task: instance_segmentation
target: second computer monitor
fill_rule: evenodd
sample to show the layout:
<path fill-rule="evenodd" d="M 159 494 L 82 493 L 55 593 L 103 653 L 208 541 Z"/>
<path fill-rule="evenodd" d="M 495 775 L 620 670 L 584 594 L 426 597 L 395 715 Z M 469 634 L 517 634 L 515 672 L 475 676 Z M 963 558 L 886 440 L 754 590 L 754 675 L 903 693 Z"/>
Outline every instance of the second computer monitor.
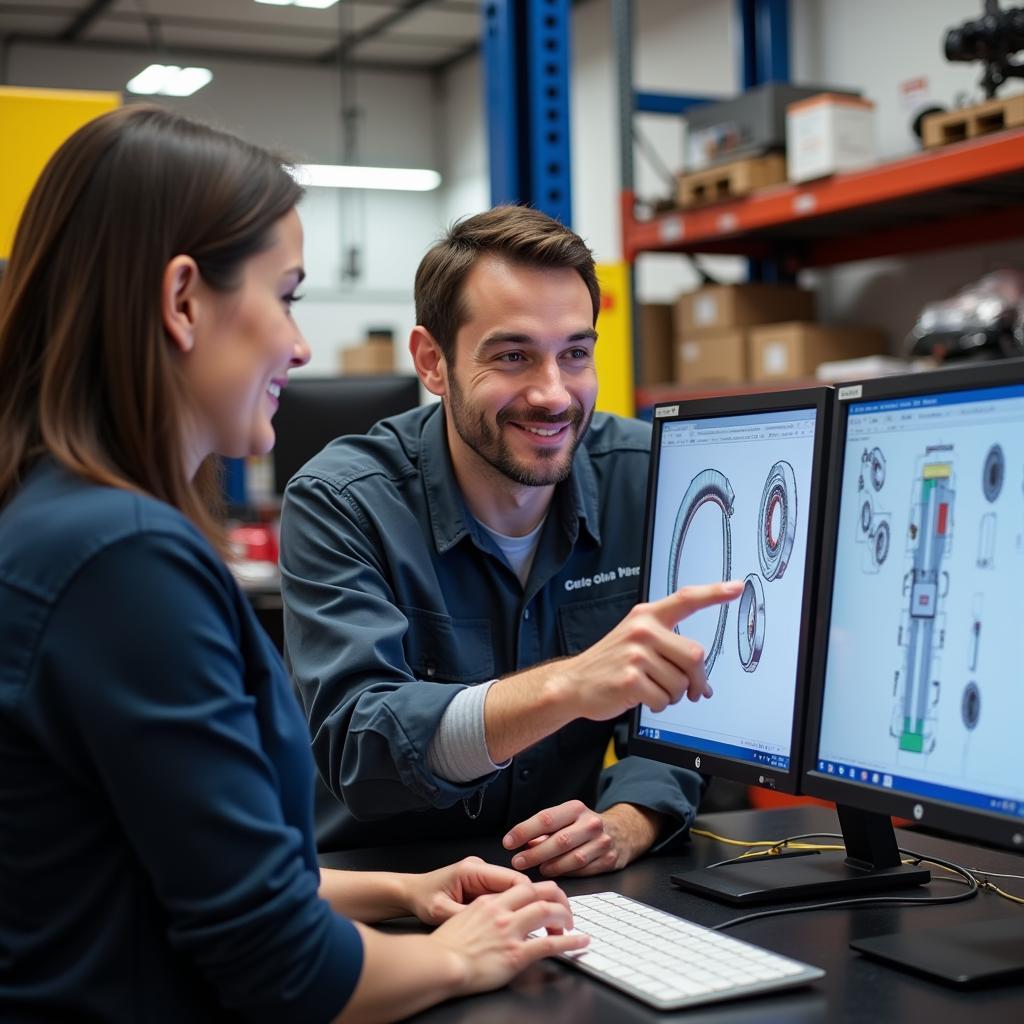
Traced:
<path fill-rule="evenodd" d="M 747 397 L 732 397 L 655 407 L 642 594 L 653 602 L 684 586 L 733 579 L 745 581 L 739 601 L 698 612 L 678 625 L 679 632 L 698 641 L 705 650 L 705 670 L 714 695 L 695 704 L 685 700 L 656 713 L 643 706 L 634 713 L 630 752 L 784 792 L 794 792 L 798 784 L 805 670 L 810 639 L 820 503 L 819 492 L 832 392 L 817 388 Z"/>
<path fill-rule="evenodd" d="M 881 380 L 844 388 L 837 406 L 830 501 L 824 540 L 822 609 L 825 615 L 811 693 L 805 792 L 884 814 L 894 814 L 1024 852 L 1024 774 L 1016 767 L 1024 721 L 1024 631 L 1021 627 L 1021 581 L 1024 569 L 1024 361 Z"/>

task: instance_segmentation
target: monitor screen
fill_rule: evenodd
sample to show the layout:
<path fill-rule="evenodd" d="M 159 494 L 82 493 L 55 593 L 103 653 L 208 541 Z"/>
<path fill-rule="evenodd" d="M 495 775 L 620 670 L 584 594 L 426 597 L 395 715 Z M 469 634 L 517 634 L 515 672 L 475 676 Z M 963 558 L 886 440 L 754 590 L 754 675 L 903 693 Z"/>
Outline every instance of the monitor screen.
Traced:
<path fill-rule="evenodd" d="M 411 375 L 348 375 L 320 378 L 298 376 L 290 379 L 287 387 L 281 391 L 279 407 L 273 421 L 276 437 L 273 460 L 276 493 L 282 494 L 290 478 L 311 458 L 338 436 L 366 433 L 379 420 L 401 413 L 418 405 L 420 398 L 419 379 Z"/>
<path fill-rule="evenodd" d="M 1024 848 L 1024 772 L 1014 769 L 1024 714 L 1024 689 L 1019 680 L 1024 657 L 1024 631 L 1020 624 L 1020 583 L 1024 563 L 1024 367 L 1017 364 L 925 374 L 842 389 L 837 405 L 830 502 L 823 539 L 825 615 L 816 662 L 812 729 L 809 725 L 806 791 L 841 802 Z"/>
<path fill-rule="evenodd" d="M 800 748 L 802 679 L 809 642 L 808 617 L 818 519 L 818 471 L 823 453 L 828 393 L 824 388 L 656 408 L 645 556 L 644 597 L 654 601 L 683 586 L 732 579 L 744 580 L 743 596 L 732 604 L 700 611 L 680 624 L 677 631 L 699 642 L 705 650 L 705 668 L 715 695 L 694 704 L 684 700 L 658 713 L 642 706 L 635 714 L 631 751 L 705 771 L 788 791 L 795 789 Z"/>

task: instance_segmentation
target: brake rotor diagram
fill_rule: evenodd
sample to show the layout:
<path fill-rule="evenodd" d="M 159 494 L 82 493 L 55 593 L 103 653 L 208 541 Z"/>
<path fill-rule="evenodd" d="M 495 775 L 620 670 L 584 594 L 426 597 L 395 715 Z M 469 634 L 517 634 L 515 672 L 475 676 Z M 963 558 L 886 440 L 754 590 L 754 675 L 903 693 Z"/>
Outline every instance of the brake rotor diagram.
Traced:
<path fill-rule="evenodd" d="M 681 556 L 688 531 L 699 508 L 708 503 L 715 504 L 722 512 L 722 543 L 723 557 L 721 580 L 726 581 L 731 580 L 732 562 L 731 519 L 734 511 L 735 494 L 729 480 L 719 470 L 708 468 L 699 473 L 691 480 L 678 509 L 673 530 L 668 562 L 668 592 L 672 593 L 678 588 Z M 720 606 L 714 638 L 705 657 L 705 672 L 709 678 L 723 643 L 728 613 L 728 602 Z M 675 632 L 681 632 L 677 624 Z"/>
<path fill-rule="evenodd" d="M 878 446 L 862 452 L 858 491 L 859 510 L 857 542 L 864 547 L 863 571 L 867 573 L 877 573 L 888 557 L 891 541 L 891 516 L 889 512 L 875 510 L 875 497 L 883 490 L 886 480 L 886 457 Z"/>
<path fill-rule="evenodd" d="M 738 612 L 737 638 L 739 659 L 745 672 L 752 672 L 756 670 L 763 649 L 765 636 L 765 612 L 764 591 L 759 577 L 751 572 L 744 580 L 744 588 L 739 601 Z"/>
<path fill-rule="evenodd" d="M 974 681 L 968 683 L 963 692 L 961 700 L 961 715 L 964 726 L 969 731 L 973 731 L 977 725 L 980 717 L 981 703 L 980 689 Z"/>
<path fill-rule="evenodd" d="M 912 560 L 912 566 L 904 578 L 904 593 L 907 603 L 900 629 L 900 642 L 906 649 L 902 671 L 896 674 L 896 705 L 891 733 L 897 738 L 900 751 L 928 754 L 934 747 L 936 709 L 941 688 L 938 653 L 945 643 L 945 619 L 941 609 L 950 581 L 941 566 L 951 552 L 955 492 L 951 444 L 927 447 L 914 483 L 908 534 L 908 555 Z"/>
<path fill-rule="evenodd" d="M 983 468 L 982 485 L 984 496 L 990 503 L 995 502 L 1002 490 L 1005 476 L 1005 457 L 1001 445 L 993 444 L 987 454 Z"/>
<path fill-rule="evenodd" d="M 791 557 L 797 526 L 797 487 L 793 468 L 787 461 L 778 461 L 771 467 L 763 490 L 760 504 L 758 550 L 759 561 L 765 580 L 769 582 L 783 577 Z"/>

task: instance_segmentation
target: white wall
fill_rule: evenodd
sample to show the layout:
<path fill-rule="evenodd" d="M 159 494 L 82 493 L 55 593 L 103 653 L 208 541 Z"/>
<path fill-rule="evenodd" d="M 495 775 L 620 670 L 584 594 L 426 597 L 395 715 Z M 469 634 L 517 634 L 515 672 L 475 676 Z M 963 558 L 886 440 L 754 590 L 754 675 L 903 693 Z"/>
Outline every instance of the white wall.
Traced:
<path fill-rule="evenodd" d="M 368 327 L 387 326 L 394 328 L 401 367 L 410 365 L 404 345 L 413 322 L 412 279 L 419 257 L 437 235 L 444 220 L 440 193 L 342 192 L 314 188 L 299 207 L 306 234 L 305 258 L 309 277 L 295 315 L 311 344 L 313 355 L 307 373 L 331 373 L 338 367 L 338 346 L 360 341 Z M 212 62 L 213 82 L 191 98 L 161 100 L 173 108 L 228 129 L 299 162 L 337 162 L 342 156 L 340 122 L 341 98 L 339 77 L 335 69 L 228 61 Z M 441 167 L 439 110 L 428 74 L 360 72 L 350 84 L 349 101 L 361 110 L 356 158 L 367 165 Z M 73 50 L 16 44 L 10 51 L 7 85 L 117 90 L 144 65 L 144 58 L 120 51 Z M 343 249 L 354 244 L 360 248 L 363 273 L 356 281 L 344 281 L 341 275 Z"/>

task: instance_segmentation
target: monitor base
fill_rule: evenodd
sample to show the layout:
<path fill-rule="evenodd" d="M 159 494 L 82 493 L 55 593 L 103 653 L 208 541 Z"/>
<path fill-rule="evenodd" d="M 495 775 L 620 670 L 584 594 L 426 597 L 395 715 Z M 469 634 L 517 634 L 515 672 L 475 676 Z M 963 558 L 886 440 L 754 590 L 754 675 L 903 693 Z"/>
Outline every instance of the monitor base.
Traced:
<path fill-rule="evenodd" d="M 915 930 L 851 941 L 850 947 L 864 955 L 901 969 L 924 975 L 947 984 L 967 987 L 1004 983 L 1024 978 L 1024 920 L 1009 918 L 985 921 L 975 921 L 950 927 Z"/>
<path fill-rule="evenodd" d="M 710 898 L 736 905 L 783 903 L 807 899 L 824 900 L 840 897 L 866 896 L 879 891 L 902 888 L 929 883 L 931 875 L 927 869 L 902 865 L 868 870 L 850 865 L 840 853 L 826 853 L 792 859 L 766 856 L 671 876 L 674 885 Z"/>

